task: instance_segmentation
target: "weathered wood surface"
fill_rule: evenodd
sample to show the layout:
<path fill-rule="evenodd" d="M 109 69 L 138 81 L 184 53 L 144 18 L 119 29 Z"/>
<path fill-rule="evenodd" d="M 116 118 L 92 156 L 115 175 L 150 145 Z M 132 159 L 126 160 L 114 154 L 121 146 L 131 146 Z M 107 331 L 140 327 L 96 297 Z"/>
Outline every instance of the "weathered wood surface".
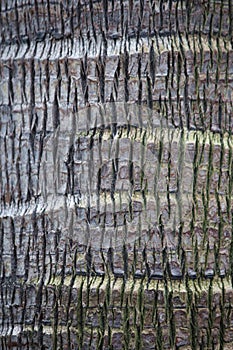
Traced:
<path fill-rule="evenodd" d="M 0 192 L 1 196 L 0 267 L 0 349 L 231 349 L 233 345 L 233 313 L 232 166 L 232 123 L 233 63 L 232 34 L 233 14 L 231 1 L 16 1 L 2 0 L 0 7 L 0 114 Z"/>

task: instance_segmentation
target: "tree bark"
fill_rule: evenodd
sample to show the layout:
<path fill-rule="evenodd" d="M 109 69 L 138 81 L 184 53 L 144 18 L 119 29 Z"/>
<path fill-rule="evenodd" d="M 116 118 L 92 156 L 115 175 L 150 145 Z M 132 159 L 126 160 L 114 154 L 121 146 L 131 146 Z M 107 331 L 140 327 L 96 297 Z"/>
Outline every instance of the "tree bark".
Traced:
<path fill-rule="evenodd" d="M 232 170 L 232 32 L 233 16 L 231 0 L 90 1 L 1 0 L 0 9 L 0 114 L 0 140 L 1 144 L 0 183 L 1 204 L 0 259 L 0 349 L 233 349 L 233 307 Z"/>

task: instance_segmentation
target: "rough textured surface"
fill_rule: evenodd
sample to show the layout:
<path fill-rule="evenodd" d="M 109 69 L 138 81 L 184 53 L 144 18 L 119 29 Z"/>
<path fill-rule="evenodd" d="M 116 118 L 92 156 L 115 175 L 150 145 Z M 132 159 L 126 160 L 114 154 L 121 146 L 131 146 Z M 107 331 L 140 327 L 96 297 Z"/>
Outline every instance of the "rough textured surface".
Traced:
<path fill-rule="evenodd" d="M 0 349 L 23 349 L 233 349 L 233 314 L 232 163 L 232 119 L 233 61 L 232 34 L 233 14 L 231 1 L 50 1 L 2 0 L 0 6 L 0 197 Z"/>

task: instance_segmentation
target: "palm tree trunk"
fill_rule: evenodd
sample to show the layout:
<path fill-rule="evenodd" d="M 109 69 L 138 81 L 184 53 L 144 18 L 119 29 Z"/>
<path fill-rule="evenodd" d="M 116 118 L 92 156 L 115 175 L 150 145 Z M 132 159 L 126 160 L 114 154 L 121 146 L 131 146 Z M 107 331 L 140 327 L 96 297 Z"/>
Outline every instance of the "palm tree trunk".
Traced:
<path fill-rule="evenodd" d="M 0 349 L 233 349 L 232 285 L 233 281 L 232 197 L 232 33 L 233 16 L 231 0 L 90 1 L 58 0 L 11 1 L 2 0 L 0 6 L 0 117 L 0 191 L 1 197 L 0 220 Z"/>

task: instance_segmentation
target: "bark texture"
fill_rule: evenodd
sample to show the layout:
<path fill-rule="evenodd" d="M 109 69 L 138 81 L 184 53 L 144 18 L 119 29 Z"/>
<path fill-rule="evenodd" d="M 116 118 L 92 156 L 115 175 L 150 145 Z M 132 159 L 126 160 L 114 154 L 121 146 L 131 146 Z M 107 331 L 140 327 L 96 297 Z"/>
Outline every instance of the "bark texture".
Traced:
<path fill-rule="evenodd" d="M 233 12 L 231 0 L 103 1 L 2 0 L 0 6 L 0 196 L 0 349 L 51 349 L 233 349 L 233 310 L 232 165 L 232 142 L 233 50 L 232 46 Z M 157 129 L 157 122 L 167 127 Z M 185 196 L 181 195 L 181 183 Z"/>

